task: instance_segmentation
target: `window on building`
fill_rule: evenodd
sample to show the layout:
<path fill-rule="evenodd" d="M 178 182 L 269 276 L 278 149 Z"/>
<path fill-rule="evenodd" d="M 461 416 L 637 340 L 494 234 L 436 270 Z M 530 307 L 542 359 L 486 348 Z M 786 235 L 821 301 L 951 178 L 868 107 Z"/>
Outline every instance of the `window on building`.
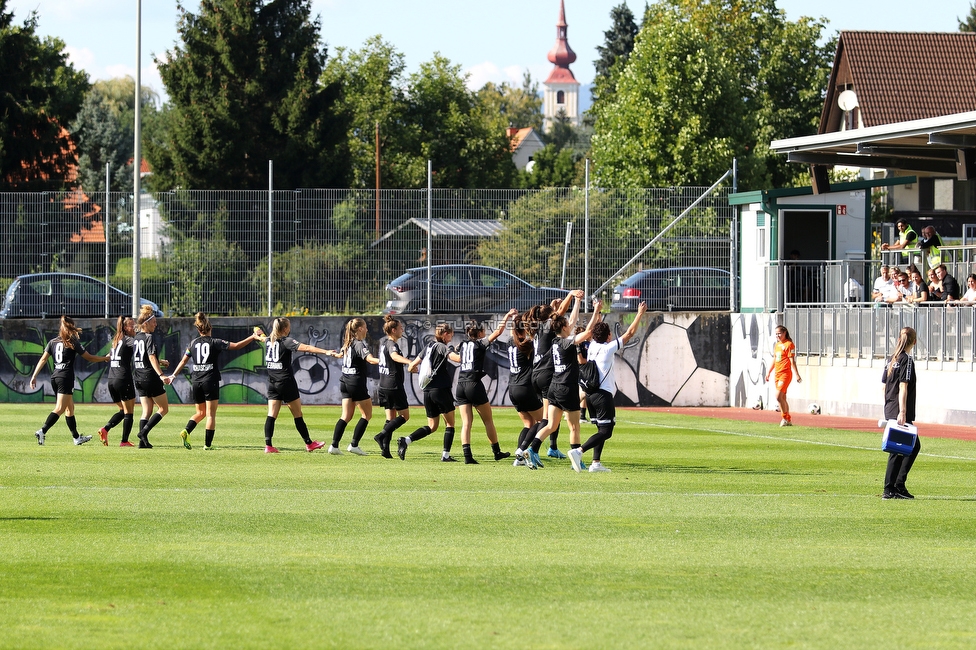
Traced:
<path fill-rule="evenodd" d="M 942 210 L 971 211 L 976 210 L 976 181 L 961 181 L 949 178 L 928 178 L 919 178 L 919 210 L 924 211 Z"/>
<path fill-rule="evenodd" d="M 561 105 L 565 103 L 565 95 L 564 91 L 561 90 L 556 92 L 556 103 Z"/>

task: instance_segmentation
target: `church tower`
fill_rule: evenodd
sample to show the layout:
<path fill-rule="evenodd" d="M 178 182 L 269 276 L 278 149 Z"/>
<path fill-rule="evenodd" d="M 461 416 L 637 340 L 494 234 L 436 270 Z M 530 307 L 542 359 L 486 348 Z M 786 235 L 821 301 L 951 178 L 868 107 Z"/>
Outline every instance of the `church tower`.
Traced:
<path fill-rule="evenodd" d="M 565 17 L 564 0 L 560 0 L 560 10 L 557 25 L 557 42 L 548 54 L 548 60 L 555 65 L 544 84 L 543 111 L 543 130 L 549 132 L 560 113 L 564 114 L 573 126 L 579 126 L 579 84 L 568 66 L 578 58 L 567 42 L 567 23 Z"/>

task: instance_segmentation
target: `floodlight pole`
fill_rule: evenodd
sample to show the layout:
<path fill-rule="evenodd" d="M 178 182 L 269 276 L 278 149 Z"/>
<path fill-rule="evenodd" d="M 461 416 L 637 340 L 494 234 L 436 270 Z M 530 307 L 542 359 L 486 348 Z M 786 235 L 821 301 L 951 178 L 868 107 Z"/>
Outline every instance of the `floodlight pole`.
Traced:
<path fill-rule="evenodd" d="M 272 282 L 273 260 L 273 161 L 269 159 L 268 170 L 268 297 L 267 301 L 268 317 L 272 317 L 272 292 L 273 286 Z"/>
<path fill-rule="evenodd" d="M 104 318 L 109 318 L 109 267 L 110 263 L 109 259 L 110 255 L 109 232 L 110 227 L 109 223 L 110 219 L 110 177 L 111 163 L 106 162 L 105 171 L 105 198 L 103 203 L 104 209 L 103 224 L 104 228 L 105 248 L 105 262 L 104 266 L 105 284 Z"/>
<path fill-rule="evenodd" d="M 427 277 L 427 315 L 431 314 L 432 300 L 431 282 L 432 250 L 431 251 L 432 243 L 432 162 L 429 158 L 427 162 L 428 190 L 427 193 L 427 243 L 426 255 Z"/>
<path fill-rule="evenodd" d="M 132 267 L 132 317 L 137 317 L 141 307 L 140 292 L 141 278 L 140 265 L 141 251 L 140 232 L 141 156 L 141 0 L 136 0 L 137 13 L 136 18 L 136 48 L 134 118 L 133 190 L 132 226 L 133 240 Z"/>

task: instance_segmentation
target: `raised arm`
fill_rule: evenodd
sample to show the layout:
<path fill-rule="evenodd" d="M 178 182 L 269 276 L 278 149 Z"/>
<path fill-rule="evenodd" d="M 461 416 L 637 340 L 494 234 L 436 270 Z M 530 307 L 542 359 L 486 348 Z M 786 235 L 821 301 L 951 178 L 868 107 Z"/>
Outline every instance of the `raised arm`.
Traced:
<path fill-rule="evenodd" d="M 594 311 L 584 331 L 575 336 L 574 341 L 578 344 L 588 340 L 592 337 L 595 325 L 602 320 L 602 316 L 601 311 L 603 303 L 599 300 L 593 300 Z M 579 301 L 574 308 L 574 311 L 578 309 Z"/>
<path fill-rule="evenodd" d="M 108 356 L 103 356 L 93 355 L 86 351 L 81 354 L 81 357 L 90 362 L 104 362 L 109 361 L 110 357 Z"/>
<path fill-rule="evenodd" d="M 626 332 L 621 337 L 622 342 L 625 344 L 637 333 L 642 317 L 647 312 L 647 303 L 642 301 L 639 305 L 636 317 Z"/>
<path fill-rule="evenodd" d="M 493 332 L 488 335 L 488 341 L 493 342 L 503 333 L 509 320 L 519 314 L 518 309 L 512 309 L 507 313 L 505 314 L 502 320 Z"/>
<path fill-rule="evenodd" d="M 571 302 L 574 298 L 578 301 L 583 299 L 584 295 L 582 290 L 574 290 L 569 292 L 554 312 L 558 315 L 565 315 L 569 308 Z"/>
<path fill-rule="evenodd" d="M 243 340 L 236 342 L 230 342 L 228 346 L 228 350 L 234 351 L 242 348 L 248 345 L 255 340 L 264 340 L 264 335 L 254 331 L 250 336 Z"/>
<path fill-rule="evenodd" d="M 307 344 L 301 343 L 298 347 L 298 352 L 317 354 L 328 355 L 332 355 L 333 351 L 320 348 Z"/>

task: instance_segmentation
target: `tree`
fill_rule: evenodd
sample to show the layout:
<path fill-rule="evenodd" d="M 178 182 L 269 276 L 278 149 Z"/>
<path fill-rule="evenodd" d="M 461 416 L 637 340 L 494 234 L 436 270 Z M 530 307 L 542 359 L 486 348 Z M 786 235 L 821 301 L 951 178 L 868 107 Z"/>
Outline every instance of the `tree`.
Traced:
<path fill-rule="evenodd" d="M 14 25 L 14 13 L 6 10 L 7 0 L 0 0 L 0 117 L 0 189 L 22 191 L 60 189 L 66 186 L 74 164 L 73 142 L 64 128 L 77 114 L 89 85 L 87 75 L 74 69 L 68 61 L 64 43 L 54 38 L 40 39 L 35 33 L 38 22 L 36 13 L 32 12 L 22 25 Z"/>
<path fill-rule="evenodd" d="M 604 32 L 605 44 L 597 47 L 599 58 L 594 61 L 595 73 L 594 82 L 591 92 L 594 99 L 601 93 L 612 93 L 613 85 L 612 79 L 614 67 L 619 63 L 621 68 L 625 64 L 634 47 L 635 40 L 639 30 L 632 13 L 627 4 L 623 3 L 611 9 L 610 16 L 612 23 L 611 29 Z"/>
<path fill-rule="evenodd" d="M 541 133 L 543 120 L 542 109 L 542 101 L 538 83 L 533 81 L 530 73 L 525 71 L 521 87 L 511 85 L 504 81 L 500 86 L 488 81 L 477 93 L 477 100 L 490 115 L 497 115 L 500 128 L 533 128 Z"/>
<path fill-rule="evenodd" d="M 520 172 L 520 187 L 533 189 L 544 188 L 562 188 L 574 186 L 577 174 L 576 157 L 569 148 L 559 148 L 553 144 L 549 144 L 534 153 L 531 171 Z"/>
<path fill-rule="evenodd" d="M 311 0 L 202 0 L 199 14 L 191 14 L 178 4 L 181 14 L 178 26 L 181 44 L 155 60 L 172 103 L 164 114 L 162 140 L 148 139 L 145 154 L 154 170 L 151 183 L 157 189 L 181 188 L 214 189 L 254 189 L 267 187 L 268 161 L 273 159 L 276 189 L 342 186 L 348 184 L 348 160 L 344 125 L 333 113 L 341 88 L 318 83 L 327 52 L 320 44 L 320 21 L 310 19 Z"/>
<path fill-rule="evenodd" d="M 960 32 L 976 32 L 976 3 L 973 3 L 970 7 L 969 12 L 965 18 L 961 19 L 957 19 Z"/>
<path fill-rule="evenodd" d="M 609 97 L 599 97 L 591 110 L 595 117 L 593 152 L 597 182 L 605 186 L 636 187 L 683 185 L 710 185 L 739 158 L 740 188 L 791 184 L 803 173 L 799 166 L 789 166 L 768 151 L 771 139 L 815 133 L 832 56 L 832 44 L 817 45 L 824 25 L 807 17 L 790 24 L 772 0 L 661 0 L 648 9 L 634 49 L 616 78 L 616 93 Z"/>

